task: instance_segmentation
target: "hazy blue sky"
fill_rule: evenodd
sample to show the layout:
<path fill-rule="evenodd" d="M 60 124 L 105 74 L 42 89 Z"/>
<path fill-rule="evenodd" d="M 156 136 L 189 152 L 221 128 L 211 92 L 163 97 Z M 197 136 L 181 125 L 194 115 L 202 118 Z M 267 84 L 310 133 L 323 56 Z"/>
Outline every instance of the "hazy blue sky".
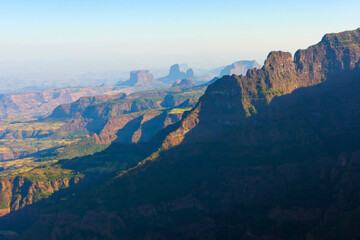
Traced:
<path fill-rule="evenodd" d="M 355 29 L 360 27 L 360 0 L 339 1 L 305 0 L 298 1 L 284 0 L 249 0 L 245 1 L 225 0 L 218 1 L 208 0 L 162 0 L 144 1 L 130 0 L 124 1 L 96 0 L 60 0 L 0 0 L 0 75 L 18 72 L 78 72 L 116 70 L 126 70 L 142 68 L 161 68 L 177 62 L 185 63 L 195 67 L 212 67 L 243 59 L 254 59 L 262 63 L 270 50 L 283 50 L 293 52 L 299 48 L 305 48 L 320 41 L 324 33 Z"/>

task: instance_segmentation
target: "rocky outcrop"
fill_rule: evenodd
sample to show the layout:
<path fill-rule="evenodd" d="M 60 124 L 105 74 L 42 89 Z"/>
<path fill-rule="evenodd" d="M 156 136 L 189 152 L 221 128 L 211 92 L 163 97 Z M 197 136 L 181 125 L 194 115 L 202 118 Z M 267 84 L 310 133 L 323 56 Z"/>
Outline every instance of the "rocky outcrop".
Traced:
<path fill-rule="evenodd" d="M 192 68 L 188 68 L 190 69 L 187 69 L 185 76 L 186 74 L 186 78 L 194 78 L 194 72 Z"/>
<path fill-rule="evenodd" d="M 186 78 L 186 79 L 179 80 L 175 81 L 175 83 L 171 86 L 173 87 L 188 88 L 192 87 L 196 85 L 194 79 L 190 78 Z"/>
<path fill-rule="evenodd" d="M 260 69 L 261 67 L 262 66 L 255 61 L 251 61 L 241 60 L 243 61 L 239 61 L 232 63 L 233 64 L 227 66 L 223 69 L 222 69 L 220 73 L 220 77 L 227 75 L 234 75 L 232 74 L 239 75 L 245 75 L 248 69 L 253 69 L 255 68 Z"/>
<path fill-rule="evenodd" d="M 163 82 L 168 82 L 170 83 L 179 80 L 187 78 L 192 78 L 194 77 L 194 73 L 192 69 L 190 68 L 186 70 L 186 72 L 181 71 L 180 68 L 179 64 L 175 64 L 170 67 L 170 69 L 169 74 L 166 76 L 158 79 Z"/>
<path fill-rule="evenodd" d="M 52 180 L 47 180 L 39 181 L 26 178 L 22 177 L 2 177 L 0 180 L 0 217 L 10 213 L 18 210 L 34 203 L 48 197 L 61 189 L 67 188 L 79 182 L 81 178 L 77 177 L 68 177 L 60 178 Z"/>
<path fill-rule="evenodd" d="M 270 53 L 265 61 L 264 66 L 260 69 L 251 69 L 247 71 L 246 76 L 226 76 L 216 81 L 207 88 L 206 92 L 192 112 L 181 121 L 179 127 L 168 136 L 164 143 L 166 147 L 177 145 L 181 142 L 185 135 L 196 126 L 196 130 L 191 131 L 193 140 L 200 138 L 207 138 L 224 126 L 238 124 L 242 122 L 248 118 L 266 110 L 268 105 L 276 97 L 288 94 L 299 88 L 313 86 L 328 81 L 333 81 L 334 78 L 345 77 L 349 71 L 357 71 L 360 67 L 360 29 L 353 31 L 344 32 L 337 34 L 328 34 L 324 36 L 321 42 L 304 50 L 299 50 L 295 53 L 294 62 L 290 53 L 279 51 L 274 51 Z M 172 138 L 177 140 L 172 143 Z"/>

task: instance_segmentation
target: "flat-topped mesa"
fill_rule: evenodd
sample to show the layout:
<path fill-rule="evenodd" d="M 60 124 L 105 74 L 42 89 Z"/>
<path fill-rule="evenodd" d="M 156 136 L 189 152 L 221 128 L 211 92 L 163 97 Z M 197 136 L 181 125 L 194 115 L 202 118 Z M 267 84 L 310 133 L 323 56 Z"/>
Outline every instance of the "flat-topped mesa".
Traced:
<path fill-rule="evenodd" d="M 132 87 L 133 86 L 146 84 L 153 81 L 156 81 L 153 75 L 147 70 L 138 70 L 134 71 L 131 71 L 130 74 L 130 79 L 124 82 L 121 82 L 116 85 L 120 86 L 128 86 Z"/>
<path fill-rule="evenodd" d="M 131 81 L 144 82 L 150 80 L 154 80 L 154 78 L 152 74 L 147 70 L 136 70 L 138 71 L 134 71 L 130 72 L 130 79 Z"/>

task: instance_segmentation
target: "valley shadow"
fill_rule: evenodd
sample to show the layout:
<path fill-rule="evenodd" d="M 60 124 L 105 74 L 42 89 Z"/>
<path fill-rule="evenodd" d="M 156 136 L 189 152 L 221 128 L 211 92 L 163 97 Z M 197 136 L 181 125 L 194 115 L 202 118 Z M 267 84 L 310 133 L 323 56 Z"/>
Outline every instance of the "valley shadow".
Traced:
<path fill-rule="evenodd" d="M 124 143 L 131 143 L 134 136 L 136 132 L 140 129 L 142 121 L 143 121 L 143 116 L 140 116 L 126 123 L 124 127 L 119 130 L 116 134 L 117 137 L 115 141 L 117 142 Z"/>

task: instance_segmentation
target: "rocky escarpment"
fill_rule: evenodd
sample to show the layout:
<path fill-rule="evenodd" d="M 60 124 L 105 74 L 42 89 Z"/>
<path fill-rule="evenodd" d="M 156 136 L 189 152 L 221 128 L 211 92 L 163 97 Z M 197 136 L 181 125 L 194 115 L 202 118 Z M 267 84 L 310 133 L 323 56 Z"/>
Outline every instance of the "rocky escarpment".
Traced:
<path fill-rule="evenodd" d="M 181 119 L 184 110 L 180 111 L 162 110 L 158 111 L 148 111 L 144 113 L 140 114 L 136 113 L 132 114 L 127 114 L 116 117 L 113 117 L 107 120 L 99 134 L 95 134 L 91 136 L 91 138 L 95 144 L 105 144 L 113 142 L 130 143 L 146 142 L 152 139 L 152 138 L 157 132 L 166 127 L 177 122 Z"/>
<path fill-rule="evenodd" d="M 48 197 L 59 190 L 67 188 L 77 183 L 81 180 L 81 176 L 75 176 L 68 173 L 62 176 L 58 176 L 53 178 L 54 179 L 49 178 L 47 179 L 39 177 L 38 178 L 17 176 L 19 177 L 0 177 L 0 216 L 1 217 L 11 212 L 16 211 L 43 199 Z"/>
<path fill-rule="evenodd" d="M 360 67 L 360 29 L 344 32 L 336 34 L 326 34 L 319 43 L 304 50 L 299 50 L 295 53 L 294 62 L 290 53 L 279 51 L 270 53 L 265 61 L 264 66 L 260 69 L 252 69 L 248 70 L 246 76 L 226 76 L 218 80 L 207 88 L 206 93 L 200 99 L 197 105 L 188 116 L 181 121 L 177 129 L 169 134 L 163 145 L 167 147 L 179 144 L 187 133 L 192 129 L 192 139 L 207 138 L 218 130 L 219 127 L 241 123 L 249 117 L 255 115 L 260 112 L 266 111 L 267 107 L 275 97 L 289 94 L 299 88 L 313 86 L 328 81 L 338 81 L 341 85 L 341 76 L 345 77 L 352 71 L 357 71 Z"/>
<path fill-rule="evenodd" d="M 255 61 L 249 61 L 241 60 L 243 61 L 238 61 L 233 63 L 233 64 L 227 66 L 223 69 L 222 69 L 220 73 L 220 77 L 227 75 L 234 75 L 232 74 L 239 75 L 245 75 L 248 69 L 251 69 L 255 68 L 260 69 L 261 67 L 262 66 Z"/>

